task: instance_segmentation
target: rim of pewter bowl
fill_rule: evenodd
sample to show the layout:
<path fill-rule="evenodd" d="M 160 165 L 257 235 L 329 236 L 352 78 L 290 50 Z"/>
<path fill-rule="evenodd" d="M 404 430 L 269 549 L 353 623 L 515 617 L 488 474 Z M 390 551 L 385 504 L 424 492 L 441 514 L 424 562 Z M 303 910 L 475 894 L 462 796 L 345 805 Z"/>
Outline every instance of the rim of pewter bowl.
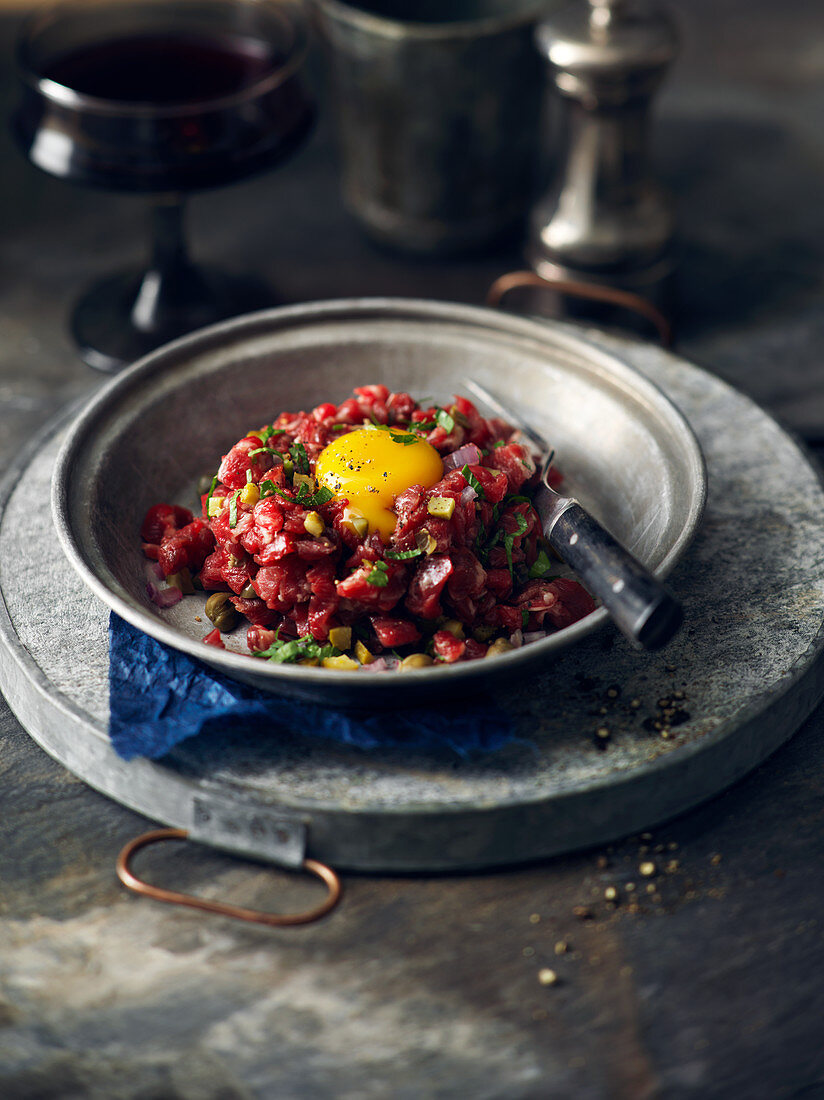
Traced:
<path fill-rule="evenodd" d="M 94 395 L 71 426 L 57 456 L 52 483 L 52 513 L 59 541 L 71 565 L 94 594 L 126 621 L 148 635 L 234 678 L 275 693 L 341 706 L 388 707 L 430 699 L 463 697 L 475 686 L 524 674 L 580 640 L 609 621 L 604 608 L 545 638 L 487 660 L 408 670 L 402 673 L 335 670 L 258 661 L 250 655 L 218 649 L 178 631 L 127 595 L 97 550 L 87 508 L 80 516 L 71 509 L 71 484 L 82 472 L 82 454 L 93 452 L 100 428 L 119 404 L 134 409 L 157 393 L 151 385 L 200 357 L 230 346 L 240 355 L 244 341 L 251 343 L 294 329 L 357 322 L 361 333 L 366 323 L 445 324 L 463 327 L 476 338 L 486 332 L 528 343 L 533 355 L 536 344 L 547 352 L 571 356 L 611 384 L 617 383 L 668 428 L 672 439 L 677 440 L 690 492 L 677 536 L 652 570 L 660 578 L 666 577 L 681 558 L 696 533 L 706 502 L 706 467 L 700 445 L 684 416 L 661 390 L 632 367 L 573 332 L 549 322 L 520 318 L 487 308 L 414 299 L 364 298 L 331 300 L 276 308 L 224 321 L 164 345 L 129 367 Z"/>

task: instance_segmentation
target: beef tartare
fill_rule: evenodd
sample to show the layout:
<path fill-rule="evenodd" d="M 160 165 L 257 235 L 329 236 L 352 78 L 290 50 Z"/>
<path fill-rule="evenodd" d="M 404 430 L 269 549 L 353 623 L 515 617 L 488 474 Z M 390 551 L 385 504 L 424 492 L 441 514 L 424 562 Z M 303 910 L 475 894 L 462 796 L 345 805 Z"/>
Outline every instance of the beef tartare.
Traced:
<path fill-rule="evenodd" d="M 205 611 L 215 627 L 203 641 L 222 648 L 222 634 L 248 619 L 247 644 L 253 655 L 270 660 L 345 669 L 413 668 L 471 660 L 500 653 L 572 624 L 595 609 L 591 597 L 575 580 L 559 576 L 530 499 L 538 480 L 534 458 L 504 421 L 483 418 L 472 403 L 459 395 L 449 407 L 419 406 L 408 393 L 391 393 L 383 384 L 360 387 L 340 405 L 321 404 L 309 412 L 281 413 L 273 422 L 248 433 L 228 451 L 202 497 L 200 518 L 178 505 L 158 504 L 148 511 L 141 529 L 151 598 L 166 607 L 197 587 L 211 592 Z"/>

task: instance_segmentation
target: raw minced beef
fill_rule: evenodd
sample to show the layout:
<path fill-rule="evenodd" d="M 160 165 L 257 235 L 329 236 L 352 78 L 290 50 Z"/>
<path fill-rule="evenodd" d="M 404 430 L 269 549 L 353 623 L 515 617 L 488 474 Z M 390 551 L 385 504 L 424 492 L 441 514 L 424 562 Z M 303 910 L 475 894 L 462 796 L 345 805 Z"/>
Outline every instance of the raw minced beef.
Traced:
<path fill-rule="evenodd" d="M 420 407 L 408 393 L 391 393 L 383 384 L 360 387 L 340 405 L 325 403 L 308 412 L 282 413 L 270 424 L 241 438 L 223 457 L 209 491 L 202 496 L 200 518 L 180 506 L 160 504 L 149 510 L 142 527 L 143 550 L 169 580 L 185 589 L 189 576 L 206 591 L 227 592 L 237 612 L 248 620 L 247 645 L 253 653 L 274 659 L 328 664 L 332 667 L 391 667 L 412 650 L 419 664 L 473 660 L 570 625 L 595 609 L 590 595 L 574 580 L 558 576 L 530 498 L 539 481 L 534 458 L 504 421 L 483 418 L 472 403 L 459 395 L 448 408 Z M 394 432 L 393 440 L 425 439 L 444 460 L 443 477 L 434 485 L 411 484 L 394 497 L 395 528 L 387 540 L 353 521 L 345 500 L 314 483 L 316 463 L 323 450 L 342 435 L 367 427 Z M 222 646 L 219 632 L 212 630 L 205 641 Z"/>

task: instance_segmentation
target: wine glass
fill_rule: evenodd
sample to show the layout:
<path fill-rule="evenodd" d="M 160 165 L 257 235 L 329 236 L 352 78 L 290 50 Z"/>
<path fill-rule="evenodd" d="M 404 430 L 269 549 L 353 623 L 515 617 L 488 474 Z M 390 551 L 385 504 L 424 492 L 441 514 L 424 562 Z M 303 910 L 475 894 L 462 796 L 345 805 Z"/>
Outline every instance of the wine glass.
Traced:
<path fill-rule="evenodd" d="M 152 194 L 154 200 L 152 256 L 146 270 L 121 272 L 93 285 L 76 304 L 70 326 L 83 359 L 96 370 L 116 371 L 162 343 L 211 322 L 271 304 L 271 295 L 261 282 L 197 267 L 187 254 L 183 226 L 183 198 L 186 193 L 230 183 L 279 162 L 298 146 L 310 129 L 314 112 L 299 79 L 308 41 L 299 6 L 290 0 L 61 0 L 29 17 L 19 36 L 16 59 L 22 95 L 12 121 L 16 139 L 32 163 L 53 176 L 100 188 Z"/>

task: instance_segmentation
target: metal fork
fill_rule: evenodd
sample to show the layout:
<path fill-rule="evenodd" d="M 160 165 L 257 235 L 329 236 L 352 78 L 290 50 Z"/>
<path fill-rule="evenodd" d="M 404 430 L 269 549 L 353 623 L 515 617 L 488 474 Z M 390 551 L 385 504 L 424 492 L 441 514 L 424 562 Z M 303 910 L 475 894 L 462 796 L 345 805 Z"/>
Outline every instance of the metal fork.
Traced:
<path fill-rule="evenodd" d="M 544 536 L 559 555 L 576 573 L 589 592 L 602 603 L 622 632 L 637 646 L 650 650 L 658 649 L 667 643 L 679 628 L 683 620 L 683 608 L 666 588 L 573 498 L 561 495 L 550 487 L 548 477 L 552 456 L 548 442 L 513 410 L 474 379 L 464 379 L 464 386 L 491 410 L 517 428 L 519 433 L 542 455 L 541 483 L 533 499 L 533 504 L 541 520 Z"/>

